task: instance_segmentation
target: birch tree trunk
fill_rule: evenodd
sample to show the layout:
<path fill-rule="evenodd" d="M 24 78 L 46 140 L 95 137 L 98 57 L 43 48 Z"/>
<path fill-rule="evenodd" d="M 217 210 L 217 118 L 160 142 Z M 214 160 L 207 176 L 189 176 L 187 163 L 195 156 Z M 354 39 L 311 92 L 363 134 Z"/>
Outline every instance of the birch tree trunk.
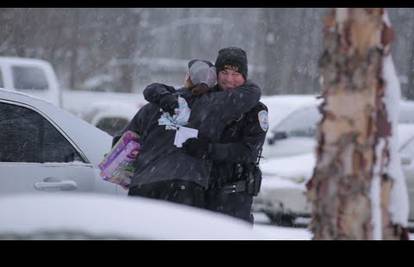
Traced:
<path fill-rule="evenodd" d="M 323 102 L 319 108 L 323 116 L 318 128 L 317 160 L 313 175 L 307 186 L 308 190 L 307 195 L 312 204 L 312 218 L 310 227 L 315 239 L 395 239 L 408 238 L 404 223 L 393 222 L 390 208 L 395 177 L 390 177 L 389 164 L 391 160 L 390 147 L 390 139 L 396 131 L 391 131 L 394 124 L 390 121 L 384 100 L 385 90 L 399 90 L 399 84 L 396 89 L 387 87 L 383 71 L 384 58 L 389 55 L 389 45 L 393 36 L 393 30 L 384 21 L 384 8 L 338 8 L 330 11 L 324 20 L 324 51 L 319 61 L 321 77 Z"/>

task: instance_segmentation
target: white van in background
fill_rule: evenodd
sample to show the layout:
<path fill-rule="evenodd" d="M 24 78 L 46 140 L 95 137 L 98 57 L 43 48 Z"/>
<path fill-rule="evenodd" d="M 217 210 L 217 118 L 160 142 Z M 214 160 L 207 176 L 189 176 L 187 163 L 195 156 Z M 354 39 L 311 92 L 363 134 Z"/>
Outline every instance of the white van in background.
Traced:
<path fill-rule="evenodd" d="M 146 102 L 141 94 L 131 93 L 100 92 L 92 91 L 63 89 L 59 85 L 57 76 L 51 64 L 44 60 L 30 58 L 8 57 L 0 57 L 0 88 L 22 92 L 45 100 L 79 117 L 111 135 L 114 135 L 126 126 L 135 114 Z"/>
<path fill-rule="evenodd" d="M 43 60 L 37 59 L 13 57 L 0 57 L 0 88 L 3 88 L 23 92 L 40 98 L 48 101 L 59 107 L 61 106 L 61 94 L 57 78 L 53 68 L 49 62 Z"/>

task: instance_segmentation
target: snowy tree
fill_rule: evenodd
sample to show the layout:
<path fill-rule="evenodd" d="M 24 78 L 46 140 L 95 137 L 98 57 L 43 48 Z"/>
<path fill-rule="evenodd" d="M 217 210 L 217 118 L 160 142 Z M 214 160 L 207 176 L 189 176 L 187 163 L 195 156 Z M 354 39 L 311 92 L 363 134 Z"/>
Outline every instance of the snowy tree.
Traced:
<path fill-rule="evenodd" d="M 263 28 L 266 30 L 262 37 L 264 40 L 264 52 L 265 56 L 263 62 L 266 66 L 265 93 L 269 94 L 308 94 L 317 92 L 319 90 L 318 81 L 317 59 L 321 51 L 321 38 L 322 34 L 320 30 L 320 17 L 323 13 L 324 9 L 319 8 L 264 8 L 262 11 Z"/>
<path fill-rule="evenodd" d="M 312 179 L 307 184 L 308 190 L 307 195 L 312 204 L 312 218 L 310 227 L 316 239 L 407 239 L 408 195 L 397 149 L 397 133 L 398 104 L 400 97 L 400 87 L 390 53 L 390 44 L 393 39 L 393 33 L 386 11 L 381 8 L 338 8 L 330 11 L 324 20 L 324 51 L 320 59 L 320 69 L 323 101 L 320 108 L 323 117 L 318 127 L 317 160 Z"/>

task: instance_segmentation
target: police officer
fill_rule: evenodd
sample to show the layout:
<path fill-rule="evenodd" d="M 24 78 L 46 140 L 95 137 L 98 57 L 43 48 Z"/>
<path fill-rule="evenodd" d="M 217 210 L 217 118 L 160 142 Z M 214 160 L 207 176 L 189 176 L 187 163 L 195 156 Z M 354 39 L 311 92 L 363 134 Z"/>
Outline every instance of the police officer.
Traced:
<path fill-rule="evenodd" d="M 255 84 L 247 79 L 248 70 L 246 53 L 242 49 L 234 47 L 220 49 L 215 65 L 218 77 L 218 84 L 196 100 L 192 106 L 192 115 L 198 118 L 197 123 L 191 125 L 200 130 L 199 137 L 187 140 L 183 145 L 183 149 L 192 156 L 213 164 L 209 177 L 209 183 L 206 198 L 205 207 L 210 210 L 220 212 L 243 219 L 252 223 L 251 207 L 253 196 L 257 194 L 260 188 L 261 173 L 257 163 L 261 149 L 263 145 L 268 127 L 267 107 L 256 99 L 257 95 L 242 93 L 240 99 L 230 100 L 236 95 L 240 94 L 248 88 L 255 88 Z M 147 87 L 143 96 L 149 101 L 162 106 L 163 98 L 172 94 L 158 84 L 157 86 Z"/>
<path fill-rule="evenodd" d="M 251 210 L 253 198 L 260 191 L 261 176 L 258 161 L 268 127 L 268 118 L 267 107 L 259 101 L 254 107 L 226 126 L 218 142 L 213 142 L 204 138 L 193 138 L 186 141 L 183 146 L 187 153 L 195 157 L 213 161 L 213 166 L 211 171 L 209 188 L 206 193 L 206 208 L 210 210 L 236 217 L 252 223 L 254 219 Z M 246 82 L 248 71 L 246 54 L 242 49 L 234 47 L 220 49 L 215 65 L 219 82 L 212 91 L 235 91 Z M 235 105 L 230 105 L 225 109 L 232 109 Z"/>
<path fill-rule="evenodd" d="M 140 196 L 165 200 L 197 207 L 205 207 L 204 191 L 207 189 L 212 163 L 202 159 L 194 157 L 174 145 L 174 140 L 176 131 L 159 124 L 160 115 L 165 111 L 172 113 L 177 106 L 177 100 L 178 94 L 186 99 L 190 106 L 202 106 L 198 102 L 210 108 L 203 109 L 192 108 L 188 126 L 199 129 L 200 135 L 205 136 L 211 140 L 216 140 L 219 133 L 210 129 L 215 126 L 219 129 L 224 129 L 226 124 L 255 106 L 260 97 L 260 89 L 257 85 L 250 83 L 240 87 L 238 92 L 222 92 L 211 97 L 206 94 L 193 99 L 192 91 L 185 89 L 177 91 L 171 86 L 156 83 L 148 86 L 144 91 L 145 98 L 153 100 L 140 109 L 123 132 L 130 130 L 134 131 L 140 136 L 141 150 L 135 162 L 135 172 L 131 182 L 128 194 L 130 196 Z M 206 117 L 217 117 L 219 111 L 231 103 L 238 103 L 241 108 L 222 113 L 223 120 L 214 121 L 211 127 L 196 127 L 203 124 Z M 114 141 L 119 138 L 115 136 Z"/>

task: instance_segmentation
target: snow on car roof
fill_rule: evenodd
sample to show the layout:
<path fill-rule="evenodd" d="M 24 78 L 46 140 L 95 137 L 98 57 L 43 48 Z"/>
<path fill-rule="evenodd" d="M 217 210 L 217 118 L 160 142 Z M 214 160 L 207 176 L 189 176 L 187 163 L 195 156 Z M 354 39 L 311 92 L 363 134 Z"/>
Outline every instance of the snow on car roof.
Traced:
<path fill-rule="evenodd" d="M 45 64 L 49 65 L 50 63 L 44 60 L 39 59 L 35 58 L 30 58 L 12 57 L 0 57 L 0 63 L 17 64 L 39 64 Z"/>
<path fill-rule="evenodd" d="M 0 93 L 2 92 L 7 93 L 5 94 L 9 96 L 7 97 L 13 96 L 13 95 L 18 98 L 19 97 L 28 98 L 26 97 L 41 101 L 45 102 L 52 105 L 54 104 L 43 98 L 42 98 L 29 94 L 19 91 L 9 89 L 1 88 L 0 89 Z"/>

